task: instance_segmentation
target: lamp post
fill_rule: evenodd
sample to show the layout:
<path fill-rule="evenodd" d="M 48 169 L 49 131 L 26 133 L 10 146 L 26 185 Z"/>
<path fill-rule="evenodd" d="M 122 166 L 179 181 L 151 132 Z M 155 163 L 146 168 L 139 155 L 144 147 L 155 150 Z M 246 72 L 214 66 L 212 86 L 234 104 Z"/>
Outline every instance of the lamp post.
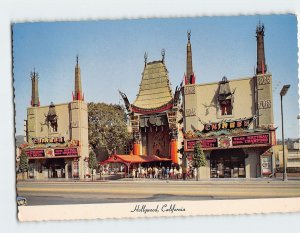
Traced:
<path fill-rule="evenodd" d="M 285 148 L 284 131 L 283 114 L 283 106 L 282 102 L 283 96 L 285 96 L 287 92 L 290 87 L 290 85 L 284 85 L 281 90 L 280 92 L 281 100 L 281 113 L 282 129 L 282 135 L 283 151 L 283 164 L 284 168 L 283 177 L 283 181 L 287 181 L 286 165 L 285 154 Z"/>

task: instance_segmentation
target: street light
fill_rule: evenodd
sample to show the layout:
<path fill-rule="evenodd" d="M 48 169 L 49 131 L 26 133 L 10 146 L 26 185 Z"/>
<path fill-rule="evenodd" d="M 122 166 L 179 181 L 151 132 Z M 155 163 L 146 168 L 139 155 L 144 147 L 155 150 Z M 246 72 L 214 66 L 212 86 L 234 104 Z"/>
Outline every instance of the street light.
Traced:
<path fill-rule="evenodd" d="M 283 181 L 287 181 L 286 165 L 285 154 L 285 148 L 284 131 L 283 114 L 283 107 L 282 100 L 283 96 L 285 96 L 287 92 L 290 87 L 290 85 L 284 85 L 281 90 L 280 92 L 281 100 L 281 113 L 282 129 L 282 135 L 283 151 L 283 162 L 284 170 L 283 177 Z"/>

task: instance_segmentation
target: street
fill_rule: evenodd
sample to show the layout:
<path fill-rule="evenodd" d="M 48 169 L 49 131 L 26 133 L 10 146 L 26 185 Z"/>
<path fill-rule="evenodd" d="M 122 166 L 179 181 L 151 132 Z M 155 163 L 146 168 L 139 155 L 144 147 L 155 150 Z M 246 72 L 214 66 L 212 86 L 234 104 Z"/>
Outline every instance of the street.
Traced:
<path fill-rule="evenodd" d="M 276 180 L 225 180 L 217 181 L 213 180 L 207 181 L 185 181 L 147 180 L 121 180 L 117 181 L 99 181 L 91 182 L 71 181 L 67 182 L 63 181 L 59 182 L 22 182 L 18 181 L 17 186 L 18 196 L 26 197 L 29 206 L 40 205 L 84 204 L 103 203 L 149 202 L 184 200 L 205 200 L 259 198 L 273 198 L 296 197 L 300 197 L 300 180 L 290 180 L 287 182 Z"/>

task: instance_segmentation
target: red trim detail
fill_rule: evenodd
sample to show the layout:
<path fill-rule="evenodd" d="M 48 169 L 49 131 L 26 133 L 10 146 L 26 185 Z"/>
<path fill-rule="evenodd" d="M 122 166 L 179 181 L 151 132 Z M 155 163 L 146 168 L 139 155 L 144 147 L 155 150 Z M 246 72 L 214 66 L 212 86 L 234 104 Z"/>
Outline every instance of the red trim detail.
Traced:
<path fill-rule="evenodd" d="M 194 72 L 191 76 L 191 77 L 188 78 L 185 74 L 185 77 L 184 75 L 185 85 L 194 84 L 195 84 L 195 80 L 196 78 L 194 74 Z"/>
<path fill-rule="evenodd" d="M 131 105 L 132 109 L 132 110 L 134 113 L 147 114 L 157 113 L 165 111 L 172 108 L 173 106 L 173 99 L 171 103 L 167 104 L 155 109 L 145 109 L 139 108 L 133 105 Z"/>
<path fill-rule="evenodd" d="M 169 161 L 173 161 L 170 159 L 164 158 L 154 155 L 147 155 L 149 156 L 141 155 L 111 155 L 108 159 L 102 162 L 100 162 L 98 163 L 102 165 L 108 163 L 123 163 L 127 164 L 140 163 L 144 163 L 158 161 L 158 162 Z"/>
<path fill-rule="evenodd" d="M 186 75 L 184 75 L 185 86 L 186 85 L 190 84 L 189 83 Z"/>
<path fill-rule="evenodd" d="M 191 84 L 195 84 L 195 78 L 196 78 L 193 72 L 191 79 Z"/>
<path fill-rule="evenodd" d="M 28 157 L 29 160 L 34 159 L 47 159 L 62 158 L 78 158 L 81 156 L 75 155 L 71 156 L 55 156 L 50 158 L 44 157 L 46 156 L 40 157 Z"/>

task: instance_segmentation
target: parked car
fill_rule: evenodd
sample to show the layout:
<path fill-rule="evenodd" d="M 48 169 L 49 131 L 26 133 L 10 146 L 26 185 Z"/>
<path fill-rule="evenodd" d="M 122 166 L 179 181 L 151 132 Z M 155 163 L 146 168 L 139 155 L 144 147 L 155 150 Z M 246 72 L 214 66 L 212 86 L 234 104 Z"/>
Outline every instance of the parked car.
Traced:
<path fill-rule="evenodd" d="M 17 199 L 17 205 L 20 206 L 26 206 L 27 204 L 27 199 L 24 197 L 22 197 L 18 196 Z"/>

